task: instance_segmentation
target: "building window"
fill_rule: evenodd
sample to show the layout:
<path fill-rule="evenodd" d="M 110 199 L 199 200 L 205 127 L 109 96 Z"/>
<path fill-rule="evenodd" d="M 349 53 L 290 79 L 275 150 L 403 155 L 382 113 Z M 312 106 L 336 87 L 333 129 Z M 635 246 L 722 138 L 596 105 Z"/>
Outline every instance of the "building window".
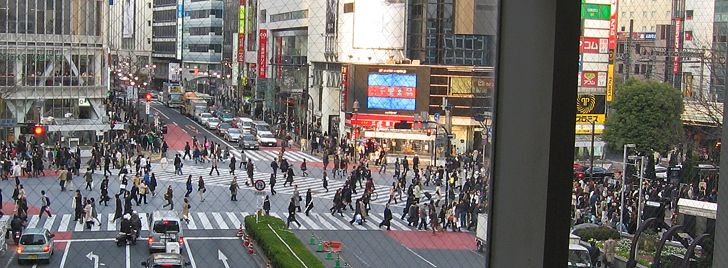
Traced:
<path fill-rule="evenodd" d="M 264 10 L 261 10 L 260 17 L 260 21 L 261 23 L 265 23 L 267 22 L 267 18 L 266 9 L 262 9 Z"/>
<path fill-rule="evenodd" d="M 688 20 L 692 20 L 693 14 L 693 10 L 686 10 L 685 14 L 686 18 L 684 19 Z"/>
<path fill-rule="evenodd" d="M 640 74 L 640 65 L 638 64 L 634 64 L 634 74 Z"/>
<path fill-rule="evenodd" d="M 272 14 L 270 17 L 270 21 L 273 22 L 285 21 L 292 20 L 303 19 L 308 17 L 308 10 L 297 10 L 299 11 L 285 12 L 286 13 Z"/>
<path fill-rule="evenodd" d="M 685 31 L 684 34 L 685 41 L 692 41 L 693 37 L 693 32 L 691 31 Z"/>
<path fill-rule="evenodd" d="M 618 64 L 618 68 L 616 69 L 618 69 L 618 73 L 621 73 L 619 74 L 623 73 L 623 64 L 619 63 L 621 64 Z"/>
<path fill-rule="evenodd" d="M 345 3 L 343 8 L 343 12 L 346 13 L 350 13 L 354 12 L 354 3 Z"/>

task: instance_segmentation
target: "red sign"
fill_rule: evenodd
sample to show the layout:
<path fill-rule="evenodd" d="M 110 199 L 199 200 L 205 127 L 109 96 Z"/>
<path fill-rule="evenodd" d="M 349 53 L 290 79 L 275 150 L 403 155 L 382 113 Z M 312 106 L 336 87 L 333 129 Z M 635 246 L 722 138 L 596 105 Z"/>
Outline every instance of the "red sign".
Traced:
<path fill-rule="evenodd" d="M 674 44 L 673 42 L 674 52 L 675 52 L 673 58 L 673 74 L 678 74 L 680 70 L 680 58 L 681 60 L 680 53 L 681 43 L 682 23 L 682 19 L 678 17 L 674 19 L 675 21 Z"/>
<path fill-rule="evenodd" d="M 611 0 L 611 14 L 610 18 L 609 37 L 608 48 L 613 51 L 616 47 L 617 24 L 617 12 L 618 0 Z"/>
<path fill-rule="evenodd" d="M 238 33 L 238 50 L 237 61 L 240 62 L 244 62 L 245 48 L 244 50 L 245 34 L 243 33 Z"/>
<path fill-rule="evenodd" d="M 346 121 L 346 126 L 357 126 L 367 128 L 394 128 L 394 125 L 402 121 L 412 121 L 414 120 L 413 116 L 393 115 L 364 114 L 352 114 Z"/>
<path fill-rule="evenodd" d="M 585 87 L 596 87 L 598 84 L 598 72 L 584 71 L 585 72 L 581 72 L 581 78 L 580 76 L 581 85 Z"/>
<path fill-rule="evenodd" d="M 593 38 L 587 37 L 581 37 L 580 42 L 580 53 L 606 53 L 607 51 L 608 39 Z"/>
<path fill-rule="evenodd" d="M 258 78 L 267 78 L 266 69 L 267 71 L 267 49 L 268 33 L 266 29 L 259 29 L 259 36 L 258 59 Z"/>
<path fill-rule="evenodd" d="M 398 98 L 416 98 L 416 90 L 415 88 L 399 86 L 368 86 L 368 92 L 367 96 L 372 97 L 377 97 Z"/>

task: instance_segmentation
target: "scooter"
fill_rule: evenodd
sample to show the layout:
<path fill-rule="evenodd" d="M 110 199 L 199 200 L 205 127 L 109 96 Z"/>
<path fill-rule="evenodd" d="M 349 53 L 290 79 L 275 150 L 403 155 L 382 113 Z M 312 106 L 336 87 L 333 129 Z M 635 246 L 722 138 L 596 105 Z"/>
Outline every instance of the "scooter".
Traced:
<path fill-rule="evenodd" d="M 22 232 L 23 231 L 12 231 L 13 235 L 13 240 L 16 245 L 19 245 L 19 240 L 21 236 Z"/>

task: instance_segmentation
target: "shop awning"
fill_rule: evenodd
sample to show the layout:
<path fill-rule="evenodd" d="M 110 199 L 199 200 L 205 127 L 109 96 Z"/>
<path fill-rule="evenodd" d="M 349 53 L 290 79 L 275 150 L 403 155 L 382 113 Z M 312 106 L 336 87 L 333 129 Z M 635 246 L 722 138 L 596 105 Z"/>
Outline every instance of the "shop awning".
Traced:
<path fill-rule="evenodd" d="M 434 135 L 428 136 L 426 134 L 422 133 L 395 132 L 385 131 L 365 131 L 364 136 L 368 138 L 396 139 L 413 140 L 430 141 L 434 140 L 435 136 Z"/>
<path fill-rule="evenodd" d="M 720 125 L 718 124 L 723 121 L 723 103 L 695 100 L 686 100 L 684 103 L 684 110 L 681 116 L 684 125 L 716 127 Z"/>

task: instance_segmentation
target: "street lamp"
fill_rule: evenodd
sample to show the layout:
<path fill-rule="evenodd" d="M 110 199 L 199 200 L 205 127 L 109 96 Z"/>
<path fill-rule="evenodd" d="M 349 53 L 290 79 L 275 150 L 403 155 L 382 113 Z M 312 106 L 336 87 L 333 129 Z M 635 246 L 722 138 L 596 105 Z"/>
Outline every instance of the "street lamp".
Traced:
<path fill-rule="evenodd" d="M 627 149 L 630 148 L 634 148 L 637 146 L 634 144 L 626 144 L 624 145 L 623 156 L 623 165 L 621 189 L 620 216 L 620 226 L 624 226 L 624 214 L 625 194 L 626 187 L 627 163 Z"/>

